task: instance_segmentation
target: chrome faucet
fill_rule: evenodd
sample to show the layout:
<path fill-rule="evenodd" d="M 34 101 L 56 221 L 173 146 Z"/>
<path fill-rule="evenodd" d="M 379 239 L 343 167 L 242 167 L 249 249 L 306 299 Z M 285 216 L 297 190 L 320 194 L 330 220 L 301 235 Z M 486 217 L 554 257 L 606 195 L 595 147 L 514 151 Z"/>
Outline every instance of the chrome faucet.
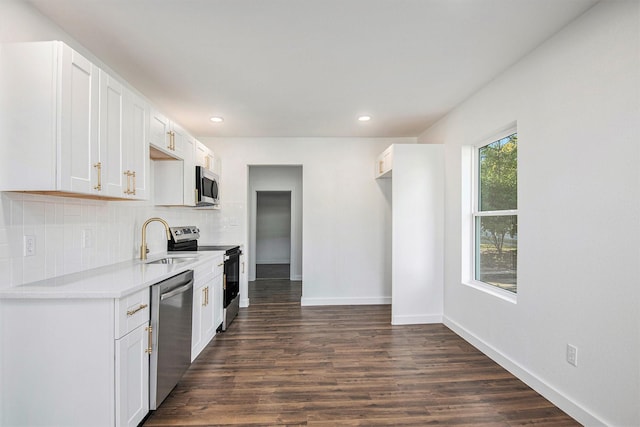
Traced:
<path fill-rule="evenodd" d="M 168 240 L 172 239 L 171 238 L 171 234 L 168 223 L 164 220 L 158 217 L 152 217 L 145 222 L 142 227 L 142 241 L 140 249 L 140 260 L 146 260 L 148 251 L 146 241 L 146 229 L 148 224 L 155 221 L 161 222 L 164 225 Z"/>

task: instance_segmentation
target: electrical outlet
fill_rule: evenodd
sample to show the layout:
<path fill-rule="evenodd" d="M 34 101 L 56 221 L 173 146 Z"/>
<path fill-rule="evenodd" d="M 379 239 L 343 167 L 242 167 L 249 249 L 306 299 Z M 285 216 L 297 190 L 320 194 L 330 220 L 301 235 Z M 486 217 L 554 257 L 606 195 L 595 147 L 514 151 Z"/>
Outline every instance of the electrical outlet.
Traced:
<path fill-rule="evenodd" d="M 93 234 L 91 229 L 84 229 L 82 232 L 82 248 L 92 248 L 93 244 Z"/>
<path fill-rule="evenodd" d="M 27 257 L 28 256 L 35 256 L 36 254 L 36 237 L 33 235 L 26 235 L 25 234 L 24 239 L 23 252 L 24 250 L 23 256 Z"/>
<path fill-rule="evenodd" d="M 570 344 L 567 344 L 566 355 L 567 362 L 572 365 L 576 367 L 577 367 L 578 348 L 577 347 Z"/>

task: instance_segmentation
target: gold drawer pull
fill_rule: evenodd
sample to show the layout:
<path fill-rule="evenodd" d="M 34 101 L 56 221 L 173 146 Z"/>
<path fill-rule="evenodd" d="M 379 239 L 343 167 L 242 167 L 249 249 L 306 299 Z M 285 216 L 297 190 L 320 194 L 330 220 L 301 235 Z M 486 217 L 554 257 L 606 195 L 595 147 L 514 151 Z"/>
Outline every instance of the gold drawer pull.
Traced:
<path fill-rule="evenodd" d="M 148 305 L 146 304 L 139 304 L 141 305 L 137 308 L 136 309 L 127 311 L 127 316 L 132 316 L 138 312 L 148 307 Z"/>
<path fill-rule="evenodd" d="M 148 347 L 145 351 L 145 353 L 150 354 L 152 353 L 152 325 L 151 327 L 150 325 L 145 328 L 148 332 Z"/>

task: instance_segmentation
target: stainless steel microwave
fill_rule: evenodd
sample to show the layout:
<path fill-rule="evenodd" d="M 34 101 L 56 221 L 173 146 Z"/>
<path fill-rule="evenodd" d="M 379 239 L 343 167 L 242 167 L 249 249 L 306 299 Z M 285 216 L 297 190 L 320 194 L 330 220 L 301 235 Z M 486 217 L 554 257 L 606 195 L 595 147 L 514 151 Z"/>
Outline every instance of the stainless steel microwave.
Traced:
<path fill-rule="evenodd" d="M 215 206 L 219 204 L 219 176 L 216 174 L 201 166 L 196 166 L 195 168 L 196 180 L 196 206 Z"/>

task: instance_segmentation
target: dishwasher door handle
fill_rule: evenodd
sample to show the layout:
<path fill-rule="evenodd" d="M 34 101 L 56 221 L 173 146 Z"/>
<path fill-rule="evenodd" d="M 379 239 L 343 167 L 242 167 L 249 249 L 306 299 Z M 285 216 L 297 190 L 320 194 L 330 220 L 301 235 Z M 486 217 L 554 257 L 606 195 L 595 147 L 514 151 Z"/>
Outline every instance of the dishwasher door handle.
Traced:
<path fill-rule="evenodd" d="M 187 291 L 188 290 L 192 288 L 193 282 L 194 281 L 190 281 L 189 283 L 185 285 L 171 290 L 171 291 L 164 293 L 160 295 L 160 300 L 164 300 L 166 299 Z"/>

